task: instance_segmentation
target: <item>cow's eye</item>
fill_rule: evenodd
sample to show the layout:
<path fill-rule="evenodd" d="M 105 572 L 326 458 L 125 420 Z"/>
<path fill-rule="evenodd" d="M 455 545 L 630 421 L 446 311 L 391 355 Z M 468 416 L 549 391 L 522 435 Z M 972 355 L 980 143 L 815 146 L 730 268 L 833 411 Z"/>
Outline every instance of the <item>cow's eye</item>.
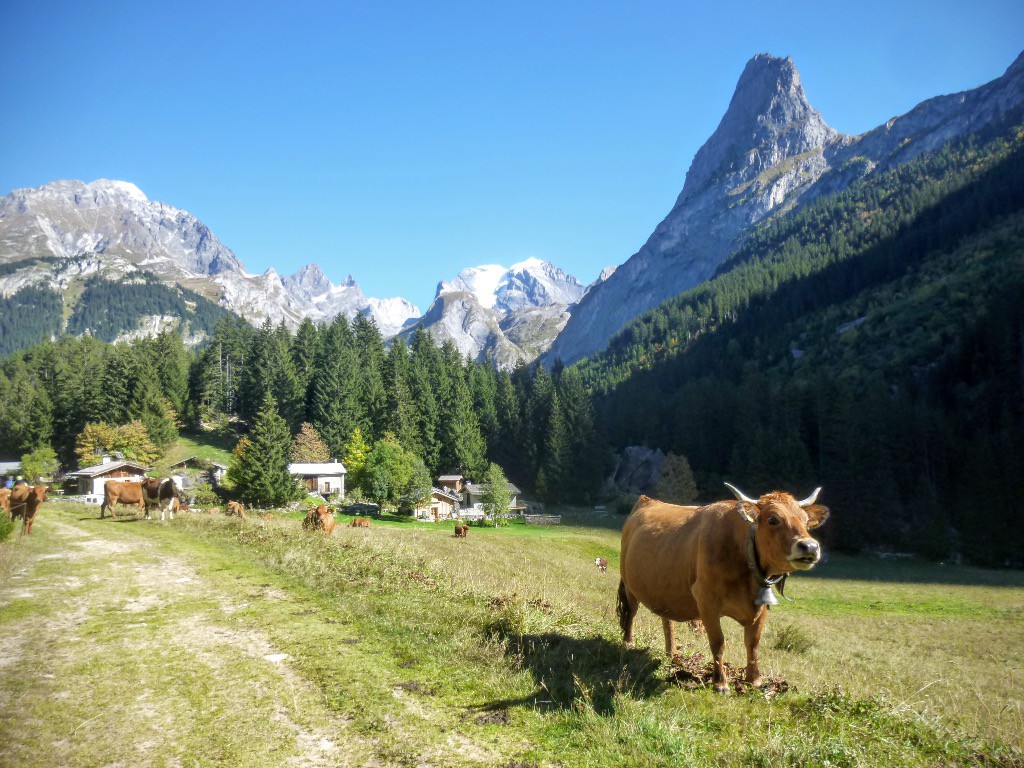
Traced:
<path fill-rule="evenodd" d="M 776 526 L 780 524 L 780 521 L 778 517 L 773 515 L 768 518 L 768 524 L 772 526 Z"/>

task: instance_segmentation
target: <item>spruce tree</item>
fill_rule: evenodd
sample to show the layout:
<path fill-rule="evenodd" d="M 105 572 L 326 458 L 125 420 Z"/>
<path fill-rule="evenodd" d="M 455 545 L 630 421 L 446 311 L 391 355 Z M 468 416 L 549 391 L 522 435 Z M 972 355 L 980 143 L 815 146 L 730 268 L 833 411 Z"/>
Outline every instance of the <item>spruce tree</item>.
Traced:
<path fill-rule="evenodd" d="M 288 470 L 289 460 L 290 434 L 286 423 L 277 410 L 277 403 L 269 393 L 264 396 L 263 404 L 255 417 L 253 427 L 248 436 L 248 444 L 241 447 L 234 456 L 229 473 L 239 497 L 249 503 L 279 506 L 300 497 L 302 493 L 298 483 Z"/>

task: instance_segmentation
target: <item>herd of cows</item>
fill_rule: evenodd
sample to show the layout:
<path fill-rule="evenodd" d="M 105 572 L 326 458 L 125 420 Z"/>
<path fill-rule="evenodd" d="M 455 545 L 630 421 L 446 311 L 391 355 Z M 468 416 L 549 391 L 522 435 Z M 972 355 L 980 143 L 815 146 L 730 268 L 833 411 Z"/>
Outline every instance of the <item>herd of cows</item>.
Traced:
<path fill-rule="evenodd" d="M 743 627 L 747 661 L 743 681 L 756 687 L 763 681 L 759 669 L 759 643 L 768 619 L 770 606 L 778 604 L 773 589 L 784 595 L 785 580 L 793 571 L 812 569 L 821 559 L 821 546 L 809 533 L 826 521 L 830 510 L 816 502 L 820 487 L 801 502 L 786 492 L 774 491 L 754 500 L 727 483 L 735 499 L 702 506 L 680 506 L 641 496 L 622 527 L 617 612 L 625 643 L 634 643 L 633 623 L 640 604 L 662 619 L 667 655 L 675 655 L 674 622 L 690 622 L 697 632 L 706 632 L 713 658 L 712 681 L 715 691 L 726 693 L 729 689 L 723 660 L 725 643 L 721 617 L 731 617 Z M 182 504 L 177 487 L 171 478 L 147 478 L 139 482 L 107 480 L 100 517 L 108 510 L 114 519 L 118 504 L 143 510 L 147 520 L 153 507 L 160 507 L 161 518 L 188 507 Z M 47 499 L 47 486 L 21 483 L 10 489 L 0 487 L 0 505 L 12 520 L 22 517 L 22 534 L 29 534 L 40 505 Z M 330 536 L 337 524 L 327 505 L 312 506 L 302 523 L 304 529 Z M 248 519 L 243 504 L 231 500 L 226 506 L 226 514 Z M 355 517 L 349 527 L 370 528 L 370 518 Z M 455 524 L 454 537 L 466 539 L 469 526 Z M 601 557 L 594 560 L 600 572 L 607 571 L 608 559 Z"/>

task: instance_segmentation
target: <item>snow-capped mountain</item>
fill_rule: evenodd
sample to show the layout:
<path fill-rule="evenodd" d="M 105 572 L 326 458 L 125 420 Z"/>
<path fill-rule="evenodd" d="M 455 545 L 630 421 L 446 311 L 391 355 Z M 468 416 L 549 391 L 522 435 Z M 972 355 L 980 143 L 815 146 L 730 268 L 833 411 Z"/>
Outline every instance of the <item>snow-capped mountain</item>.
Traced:
<path fill-rule="evenodd" d="M 478 360 L 488 356 L 501 368 L 511 368 L 522 362 L 530 362 L 546 350 L 568 320 L 571 308 L 587 291 L 577 279 L 547 261 L 531 258 L 507 268 L 500 265 L 486 265 L 464 269 L 452 280 L 439 282 L 435 299 L 428 311 L 416 325 L 421 325 L 439 341 L 451 340 L 462 355 Z"/>
<path fill-rule="evenodd" d="M 185 287 L 257 324 L 267 320 L 295 327 L 304 317 L 327 321 L 341 314 L 351 318 L 360 312 L 373 318 L 386 336 L 396 334 L 410 318 L 420 315 L 418 309 L 405 300 L 366 298 L 351 278 L 334 287 L 316 264 L 282 279 L 273 268 L 260 275 L 247 272 L 237 256 L 192 214 L 164 203 L 152 201 L 133 183 L 103 179 L 89 183 L 65 180 L 52 182 L 35 189 L 18 189 L 0 199 L 0 264 L 6 267 L 0 279 L 0 293 L 8 296 L 27 286 L 47 287 L 74 301 L 72 286 L 94 276 L 117 281 L 131 278 L 133 274 L 149 273 L 165 284 Z M 153 321 L 149 317 L 139 319 L 142 326 Z"/>
<path fill-rule="evenodd" d="M 306 307 L 306 316 L 316 321 L 328 321 L 340 315 L 351 318 L 361 314 L 372 317 L 385 337 L 392 337 L 421 314 L 418 308 L 403 298 L 378 299 L 365 297 L 358 285 L 350 274 L 340 285 L 333 285 L 318 265 L 310 264 L 295 274 L 283 280 L 284 287 Z"/>

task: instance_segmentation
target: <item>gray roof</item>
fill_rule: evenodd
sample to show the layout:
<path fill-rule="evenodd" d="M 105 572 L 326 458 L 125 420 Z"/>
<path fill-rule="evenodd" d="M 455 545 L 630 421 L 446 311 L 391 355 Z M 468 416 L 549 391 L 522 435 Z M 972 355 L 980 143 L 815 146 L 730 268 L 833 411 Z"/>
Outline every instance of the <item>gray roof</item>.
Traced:
<path fill-rule="evenodd" d="M 21 466 L 20 460 L 15 462 L 0 462 L 0 474 L 6 475 L 9 474 L 15 474 L 20 472 Z"/>
<path fill-rule="evenodd" d="M 481 484 L 471 483 L 466 486 L 466 488 L 471 495 L 482 495 L 486 492 L 487 488 L 486 484 Z M 520 489 L 510 482 L 508 484 L 510 492 L 517 495 L 522 493 Z"/>
<path fill-rule="evenodd" d="M 123 461 L 115 461 L 89 467 L 84 467 L 67 475 L 71 477 L 95 477 L 113 471 L 130 467 L 139 470 L 138 474 L 144 474 L 152 469 L 140 463 L 132 461 L 125 460 Z"/>

